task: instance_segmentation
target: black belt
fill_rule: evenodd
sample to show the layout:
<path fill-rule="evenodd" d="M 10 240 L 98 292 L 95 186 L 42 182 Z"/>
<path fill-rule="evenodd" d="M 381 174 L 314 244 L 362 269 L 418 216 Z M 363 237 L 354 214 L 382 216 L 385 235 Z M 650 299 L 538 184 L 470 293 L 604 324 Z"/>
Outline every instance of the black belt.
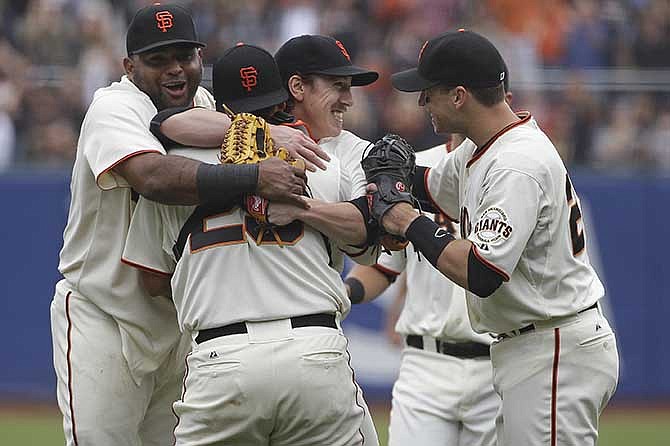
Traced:
<path fill-rule="evenodd" d="M 504 339 L 512 337 L 515 335 L 519 335 L 535 330 L 536 328 L 534 324 L 530 324 L 517 330 L 512 331 L 513 335 L 507 333 L 503 333 L 499 335 L 499 338 Z M 590 310 L 599 308 L 597 302 L 592 305 L 584 309 L 577 312 L 577 314 L 580 314 Z"/>
<path fill-rule="evenodd" d="M 469 358 L 490 357 L 489 345 L 475 342 L 451 343 L 435 339 L 435 352 L 443 354 L 463 358 Z M 427 350 L 424 346 L 424 341 L 422 336 L 414 335 L 408 335 L 406 338 L 407 345 L 418 349 Z"/>
<path fill-rule="evenodd" d="M 239 322 L 220 327 L 200 330 L 195 340 L 197 344 L 216 338 L 229 335 L 240 334 L 244 334 L 248 333 L 247 327 L 245 322 Z M 297 328 L 311 326 L 319 326 L 338 329 L 334 314 L 320 313 L 322 314 L 314 314 L 295 317 L 290 318 L 292 328 Z"/>

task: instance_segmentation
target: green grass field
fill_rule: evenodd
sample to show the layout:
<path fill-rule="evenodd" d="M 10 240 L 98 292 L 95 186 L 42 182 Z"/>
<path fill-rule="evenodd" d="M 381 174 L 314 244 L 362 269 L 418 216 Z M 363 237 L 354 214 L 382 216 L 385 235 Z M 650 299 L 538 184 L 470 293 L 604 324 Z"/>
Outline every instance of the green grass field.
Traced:
<path fill-rule="evenodd" d="M 665 446 L 670 444 L 670 410 L 632 410 L 614 409 L 605 414 L 601 421 L 600 437 L 599 446 Z M 19 411 L 15 411 L 10 408 L 0 409 L 0 446 L 64 446 L 60 416 L 54 411 L 42 409 L 36 412 L 31 411 L 24 408 Z M 380 435 L 381 445 L 386 445 L 387 435 L 388 415 L 385 408 L 380 408 L 375 411 L 375 422 Z"/>

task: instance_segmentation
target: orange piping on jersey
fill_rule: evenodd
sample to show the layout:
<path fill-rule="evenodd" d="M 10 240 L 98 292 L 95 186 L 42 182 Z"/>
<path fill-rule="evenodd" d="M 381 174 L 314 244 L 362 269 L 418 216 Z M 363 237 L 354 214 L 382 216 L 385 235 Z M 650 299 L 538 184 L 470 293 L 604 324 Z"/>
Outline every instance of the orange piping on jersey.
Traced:
<path fill-rule="evenodd" d="M 556 428 L 557 410 L 556 406 L 557 404 L 558 371 L 560 352 L 560 329 L 555 327 L 554 332 L 555 342 L 552 375 L 551 412 L 551 446 L 556 446 L 557 442 L 557 430 Z"/>
<path fill-rule="evenodd" d="M 424 187 L 426 194 L 430 201 L 446 218 L 455 223 L 459 223 L 459 221 L 449 216 L 448 213 L 441 208 L 434 199 L 431 194 L 428 185 L 428 176 L 431 168 L 426 168 L 424 175 Z"/>
<path fill-rule="evenodd" d="M 67 329 L 67 351 L 66 355 L 68 375 L 68 395 L 70 414 L 72 429 L 72 434 L 74 446 L 78 446 L 78 441 L 76 431 L 75 419 L 73 403 L 72 378 L 72 364 L 71 360 L 72 346 L 72 337 L 71 333 L 72 327 L 72 323 L 70 311 L 70 300 L 72 293 L 71 291 L 66 295 L 65 304 L 65 311 L 68 324 Z"/>
<path fill-rule="evenodd" d="M 401 274 L 401 272 L 398 272 L 383 266 L 379 264 L 375 264 L 371 266 L 377 270 L 386 275 L 390 275 L 397 276 Z"/>
<path fill-rule="evenodd" d="M 484 265 L 498 274 L 502 277 L 505 282 L 507 282 L 510 280 L 510 276 L 503 270 L 497 267 L 497 266 L 490 262 L 482 256 L 480 254 L 475 244 L 473 242 L 472 247 L 473 252 L 479 261 L 483 263 Z"/>
<path fill-rule="evenodd" d="M 162 154 L 160 151 L 153 149 L 149 150 L 140 150 L 127 155 L 102 171 L 96 178 L 96 185 L 102 190 L 112 190 L 110 189 L 103 189 L 99 182 L 100 177 L 111 170 L 118 165 L 127 160 L 135 156 L 147 153 L 157 153 Z"/>
<path fill-rule="evenodd" d="M 162 271 L 145 266 L 128 260 L 122 257 L 121 262 L 131 267 L 145 271 L 151 273 L 163 276 L 171 277 L 173 273 L 164 272 Z"/>
<path fill-rule="evenodd" d="M 508 131 L 518 126 L 526 123 L 530 120 L 531 116 L 530 112 L 525 111 L 521 111 L 516 113 L 520 120 L 512 123 L 503 128 L 484 144 L 484 145 L 477 149 L 475 151 L 472 158 L 466 163 L 466 168 L 468 168 L 486 152 L 493 144 L 498 138 Z"/>
<path fill-rule="evenodd" d="M 359 391 L 359 387 L 356 381 L 355 376 L 355 372 L 351 365 L 351 356 L 348 350 L 348 338 L 345 337 L 345 343 L 346 341 L 345 349 L 347 356 L 347 364 L 351 372 L 351 377 L 354 389 L 355 395 L 355 402 L 358 407 L 362 410 L 364 418 L 365 416 L 365 407 L 359 403 L 358 399 Z M 365 437 L 361 427 L 358 431 L 361 437 L 362 441 L 361 445 L 365 445 Z"/>
<path fill-rule="evenodd" d="M 189 352 L 184 359 L 185 363 L 185 373 L 183 379 L 182 388 L 181 399 L 182 403 L 184 400 L 186 389 L 186 382 L 189 372 L 188 360 L 192 353 L 193 352 Z M 176 445 L 176 430 L 180 422 L 180 418 L 175 411 L 173 406 L 170 407 L 176 419 L 177 420 L 173 429 L 173 446 Z"/>

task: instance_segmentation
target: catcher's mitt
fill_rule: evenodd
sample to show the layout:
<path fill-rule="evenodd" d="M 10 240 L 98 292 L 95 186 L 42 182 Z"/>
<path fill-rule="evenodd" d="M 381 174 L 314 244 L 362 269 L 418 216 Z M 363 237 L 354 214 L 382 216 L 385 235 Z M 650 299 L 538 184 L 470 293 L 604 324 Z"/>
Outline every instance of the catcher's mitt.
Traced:
<path fill-rule="evenodd" d="M 362 165 L 368 183 L 374 183 L 378 190 L 369 196 L 369 202 L 371 215 L 379 224 L 382 233 L 378 239 L 384 247 L 391 250 L 400 250 L 405 248 L 408 244 L 407 240 L 401 237 L 385 234 L 381 225 L 381 219 L 388 210 L 396 204 L 402 202 L 413 204 L 415 200 L 411 193 L 412 180 L 415 170 L 415 152 L 411 145 L 398 135 L 388 134 L 373 144 L 364 154 Z"/>
<path fill-rule="evenodd" d="M 277 157 L 291 164 L 305 170 L 304 160 L 292 158 L 285 148 L 275 146 L 271 136 L 269 124 L 262 118 L 249 113 L 242 113 L 236 114 L 224 105 L 224 110 L 231 120 L 231 124 L 224 136 L 219 155 L 219 159 L 222 164 L 253 164 L 258 163 L 270 157 Z M 256 195 L 248 195 L 243 198 L 243 205 L 248 214 L 254 218 L 263 226 L 271 231 L 279 245 L 284 245 L 277 232 L 267 220 L 267 213 L 268 201 Z M 260 230 L 257 243 L 260 243 L 265 230 Z"/>

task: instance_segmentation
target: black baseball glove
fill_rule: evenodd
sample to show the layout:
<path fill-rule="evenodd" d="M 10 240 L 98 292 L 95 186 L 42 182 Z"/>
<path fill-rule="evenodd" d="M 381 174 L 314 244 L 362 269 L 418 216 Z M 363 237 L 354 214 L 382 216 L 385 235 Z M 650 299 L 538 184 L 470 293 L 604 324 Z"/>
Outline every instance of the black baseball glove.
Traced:
<path fill-rule="evenodd" d="M 379 240 L 384 247 L 391 250 L 400 250 L 407 246 L 407 240 L 401 237 L 390 236 L 384 232 L 380 222 L 385 213 L 397 203 L 406 202 L 413 205 L 415 200 L 411 193 L 412 180 L 415 170 L 415 153 L 413 147 L 398 135 L 388 134 L 373 144 L 365 153 L 361 164 L 368 183 L 374 183 L 378 189 L 369 196 L 370 212 L 379 225 L 380 229 Z"/>

